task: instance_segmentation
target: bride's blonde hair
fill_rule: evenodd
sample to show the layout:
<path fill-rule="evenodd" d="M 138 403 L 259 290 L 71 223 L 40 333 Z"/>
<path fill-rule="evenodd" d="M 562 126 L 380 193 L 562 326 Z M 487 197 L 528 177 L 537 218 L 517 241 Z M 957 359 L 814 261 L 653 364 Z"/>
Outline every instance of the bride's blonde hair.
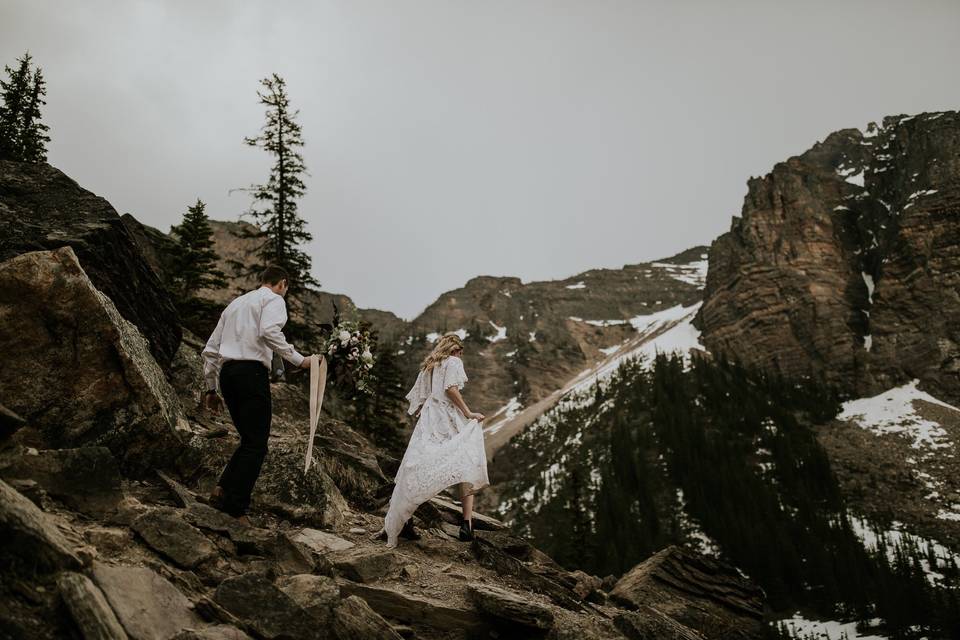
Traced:
<path fill-rule="evenodd" d="M 428 371 L 442 363 L 446 358 L 452 355 L 454 351 L 463 349 L 463 343 L 459 335 L 455 333 L 447 333 L 439 339 L 431 352 L 423 361 L 421 365 L 421 370 Z"/>

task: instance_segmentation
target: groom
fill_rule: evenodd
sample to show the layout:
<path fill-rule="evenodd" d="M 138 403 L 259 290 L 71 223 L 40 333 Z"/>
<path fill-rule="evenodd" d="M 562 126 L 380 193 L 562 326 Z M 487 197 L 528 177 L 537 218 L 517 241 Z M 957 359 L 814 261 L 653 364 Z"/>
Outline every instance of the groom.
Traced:
<path fill-rule="evenodd" d="M 297 367 L 309 368 L 310 360 L 299 353 L 286 340 L 281 330 L 288 319 L 284 297 L 289 287 L 289 275 L 282 267 L 268 266 L 261 275 L 259 288 L 236 298 L 224 310 L 202 353 L 206 386 L 204 406 L 217 415 L 222 410 L 223 402 L 218 394 L 219 390 L 241 439 L 210 497 L 213 506 L 247 523 L 246 515 L 251 495 L 267 451 L 272 414 L 269 375 L 273 351 Z"/>

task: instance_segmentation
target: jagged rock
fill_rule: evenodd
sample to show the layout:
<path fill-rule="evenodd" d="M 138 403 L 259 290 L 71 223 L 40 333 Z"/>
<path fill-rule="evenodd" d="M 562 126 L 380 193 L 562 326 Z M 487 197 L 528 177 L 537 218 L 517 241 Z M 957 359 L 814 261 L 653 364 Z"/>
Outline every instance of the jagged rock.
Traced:
<path fill-rule="evenodd" d="M 599 577 L 591 575 L 579 570 L 575 570 L 570 575 L 577 580 L 572 588 L 574 593 L 581 599 L 587 599 L 593 594 L 602 588 L 602 581 Z"/>
<path fill-rule="evenodd" d="M 582 611 L 583 607 L 572 590 L 568 587 L 556 581 L 554 576 L 541 575 L 519 560 L 497 546 L 495 542 L 503 539 L 496 536 L 482 532 L 477 532 L 471 546 L 471 550 L 481 565 L 491 569 L 502 575 L 517 577 L 522 581 L 532 590 L 543 593 L 549 597 L 557 604 L 573 611 Z"/>
<path fill-rule="evenodd" d="M 339 574 L 353 581 L 367 583 L 376 581 L 399 572 L 401 563 L 396 553 L 388 550 L 384 550 L 371 552 L 367 549 L 351 549 L 344 551 L 331 553 L 330 558 Z"/>
<path fill-rule="evenodd" d="M 401 636 L 392 628 L 390 624 L 371 608 L 366 601 L 356 596 L 349 596 L 340 601 L 333 610 L 333 628 L 338 640 L 401 640 Z"/>
<path fill-rule="evenodd" d="M 59 592 L 73 619 L 85 640 L 127 640 L 127 635 L 100 589 L 88 578 L 82 574 L 71 572 L 64 572 L 59 575 L 57 581 Z"/>
<path fill-rule="evenodd" d="M 0 442 L 7 440 L 12 435 L 26 424 L 25 420 L 17 414 L 0 403 Z"/>
<path fill-rule="evenodd" d="M 332 623 L 331 619 L 333 607 L 340 601 L 340 591 L 334 579 L 329 577 L 306 574 L 301 574 L 279 579 L 277 585 L 281 590 L 308 613 L 324 623 Z"/>
<path fill-rule="evenodd" d="M 313 464 L 308 472 L 304 474 L 305 443 L 282 441 L 271 444 L 252 497 L 259 507 L 293 520 L 321 527 L 331 527 L 341 524 L 350 509 L 338 488 L 320 464 Z"/>
<path fill-rule="evenodd" d="M 194 629 L 202 626 L 200 618 L 193 611 L 189 600 L 167 580 L 149 568 L 141 567 L 113 566 L 95 561 L 92 573 L 93 579 L 102 591 L 126 632 L 134 640 L 166 640 L 174 634 L 184 629 Z"/>
<path fill-rule="evenodd" d="M 234 626 L 226 624 L 221 624 L 203 628 L 184 630 L 171 637 L 169 640 L 252 640 L 251 636 Z"/>
<path fill-rule="evenodd" d="M 85 447 L 74 449 L 46 450 L 28 449 L 3 458 L 0 462 L 0 475 L 7 479 L 30 479 L 36 481 L 46 493 L 74 509 L 89 515 L 105 515 L 115 511 L 123 496 L 119 471 L 115 459 L 106 447 Z"/>
<path fill-rule="evenodd" d="M 704 301 L 696 320 L 703 344 L 712 352 L 737 356 L 745 364 L 778 371 L 791 378 L 813 376 L 856 395 L 870 395 L 916 377 L 954 399 L 960 399 L 960 302 L 954 293 L 960 275 L 960 160 L 960 112 L 887 117 L 873 137 L 852 129 L 835 132 L 803 154 L 776 165 L 768 175 L 750 180 L 741 215 L 711 246 Z"/>
<path fill-rule="evenodd" d="M 216 591 L 213 599 L 232 614 L 243 620 L 253 628 L 259 636 L 268 640 L 278 639 L 303 640 L 318 637 L 322 632 L 318 627 L 318 623 L 310 616 L 291 598 L 263 577 L 255 574 L 245 574 L 222 581 Z"/>
<path fill-rule="evenodd" d="M 179 514 L 171 510 L 155 509 L 144 514 L 133 521 L 131 528 L 152 548 L 170 559 L 182 568 L 191 569 L 217 555 L 216 547 L 200 531 L 184 521 Z"/>
<path fill-rule="evenodd" d="M 298 533 L 293 536 L 293 540 L 306 546 L 316 553 L 323 554 L 333 551 L 343 551 L 355 547 L 354 543 L 332 534 L 310 528 L 303 528 Z"/>
<path fill-rule="evenodd" d="M 654 608 L 644 605 L 637 611 L 630 611 L 618 613 L 614 618 L 614 623 L 617 629 L 630 640 L 704 640 L 704 636 L 696 631 L 681 624 Z"/>
<path fill-rule="evenodd" d="M 80 559 L 60 532 L 45 514 L 32 502 L 17 492 L 7 483 L 0 481 L 0 533 L 4 543 L 0 547 L 0 554 L 5 555 L 13 565 L 29 571 L 35 570 L 51 572 L 61 570 L 79 569 L 82 564 Z"/>
<path fill-rule="evenodd" d="M 632 569 L 620 579 L 611 593 L 612 599 L 629 607 L 651 606 L 683 625 L 703 631 L 706 638 L 721 638 L 724 629 L 737 628 L 743 637 L 762 637 L 765 595 L 760 587 L 741 576 L 733 566 L 678 546 L 673 545 L 658 552 Z"/>
<path fill-rule="evenodd" d="M 546 630 L 553 626 L 554 618 L 552 611 L 547 607 L 505 589 L 488 585 L 477 585 L 469 587 L 468 591 L 479 609 L 502 622 L 506 622 L 522 628 Z"/>
<path fill-rule="evenodd" d="M 184 442 L 177 428 L 187 428 L 177 399 L 137 328 L 121 317 L 112 301 L 92 285 L 69 246 L 58 250 L 27 253 L 0 263 L 0 347 L 7 356 L 6 366 L 0 368 L 0 386 L 12 407 L 38 429 L 50 449 L 101 444 L 111 450 L 123 468 L 135 472 L 170 465 Z"/>
<path fill-rule="evenodd" d="M 484 629 L 487 625 L 474 608 L 460 608 L 420 596 L 403 593 L 392 588 L 378 587 L 347 581 L 338 581 L 341 594 L 345 597 L 353 595 L 358 596 L 367 602 L 373 610 L 385 617 L 418 624 L 423 624 L 442 630 L 461 630 L 469 632 Z"/>
<path fill-rule="evenodd" d="M 7 260 L 25 252 L 70 246 L 96 288 L 108 296 L 125 319 L 137 326 L 150 343 L 150 350 L 163 367 L 169 364 L 180 341 L 180 327 L 176 311 L 169 295 L 144 257 L 136 241 L 111 205 L 105 200 L 83 189 L 63 173 L 47 164 L 0 161 L 0 225 L 4 230 L 0 238 L 0 260 Z M 75 360 L 59 360 L 65 364 Z"/>

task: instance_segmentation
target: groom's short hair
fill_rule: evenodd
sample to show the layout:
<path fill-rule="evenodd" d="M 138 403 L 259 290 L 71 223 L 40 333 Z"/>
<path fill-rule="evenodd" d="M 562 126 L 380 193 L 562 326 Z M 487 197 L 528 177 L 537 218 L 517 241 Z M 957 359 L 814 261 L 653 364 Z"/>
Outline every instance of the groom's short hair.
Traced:
<path fill-rule="evenodd" d="M 282 267 L 275 265 L 268 265 L 261 274 L 260 279 L 261 284 L 275 285 L 285 279 L 290 285 L 290 278 L 288 272 Z"/>

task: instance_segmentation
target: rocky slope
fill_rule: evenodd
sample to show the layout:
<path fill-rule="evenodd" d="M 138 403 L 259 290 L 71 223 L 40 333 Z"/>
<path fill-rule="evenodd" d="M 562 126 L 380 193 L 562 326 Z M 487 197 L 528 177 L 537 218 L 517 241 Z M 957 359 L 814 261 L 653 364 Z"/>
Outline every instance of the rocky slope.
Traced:
<path fill-rule="evenodd" d="M 175 354 L 181 335 L 176 310 L 157 274 L 144 260 L 137 241 L 111 205 L 105 200 L 84 189 L 60 171 L 48 165 L 0 161 L 0 225 L 3 229 L 0 239 L 0 260 L 5 260 L 27 251 L 71 246 L 96 288 L 110 297 L 120 314 L 135 325 L 148 341 L 152 352 L 161 366 L 167 367 Z"/>
<path fill-rule="evenodd" d="M 915 378 L 953 401 L 960 399 L 959 301 L 956 294 L 960 268 L 960 115 L 956 111 L 889 117 L 864 132 L 850 128 L 833 133 L 805 153 L 778 164 L 765 177 L 750 179 L 741 216 L 733 220 L 730 230 L 711 245 L 704 304 L 696 320 L 709 350 L 735 354 L 748 363 L 779 371 L 791 377 L 811 376 L 827 381 L 854 395 L 870 395 Z"/>
<path fill-rule="evenodd" d="M 13 252 L 0 266 L 0 344 L 10 347 L 0 383 L 0 536 L 0 637 L 19 638 L 396 638 L 537 637 L 560 638 L 704 638 L 761 637 L 764 594 L 739 576 L 733 567 L 669 546 L 618 581 L 566 570 L 492 518 L 477 517 L 478 538 L 468 545 L 455 540 L 456 504 L 440 498 L 420 508 L 415 519 L 423 538 L 389 551 L 369 536 L 379 528 L 391 486 L 384 471 L 398 464 L 345 423 L 328 418 L 321 420 L 309 472 L 303 471 L 307 401 L 296 384 L 273 384 L 274 420 L 270 448 L 254 498 L 254 526 L 244 526 L 205 505 L 204 498 L 238 440 L 228 420 L 198 411 L 201 340 L 189 335 L 175 344 L 165 372 L 137 326 L 86 272 L 106 269 L 94 255 L 66 246 L 51 250 Z M 83 242 L 102 247 L 98 232 L 117 233 L 114 223 L 90 226 Z M 131 243 L 129 268 L 152 274 L 147 258 Z M 37 345 L 31 352 L 11 347 L 26 336 Z M 46 199 L 76 185 L 47 186 Z"/>

